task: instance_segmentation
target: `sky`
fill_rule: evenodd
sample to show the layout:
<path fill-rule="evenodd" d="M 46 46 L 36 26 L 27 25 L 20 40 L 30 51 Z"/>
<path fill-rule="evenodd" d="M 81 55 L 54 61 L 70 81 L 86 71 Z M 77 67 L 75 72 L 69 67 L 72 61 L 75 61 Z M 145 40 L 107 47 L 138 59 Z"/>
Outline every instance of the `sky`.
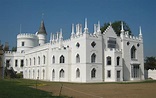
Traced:
<path fill-rule="evenodd" d="M 2 44 L 3 44 L 8 41 L 10 48 L 16 46 L 16 38 L 17 34 L 22 33 L 34 33 L 38 31 L 40 24 L 41 20 L 43 19 L 45 24 L 46 30 L 48 34 L 48 38 L 49 40 L 50 33 L 55 33 L 60 30 L 61 27 L 63 31 L 63 35 L 64 39 L 68 39 L 70 37 L 71 31 L 71 24 L 73 23 L 75 24 L 80 23 L 84 26 L 84 19 L 87 18 L 88 22 L 88 24 L 89 32 L 93 32 L 93 25 L 98 22 L 99 20 L 102 27 L 104 23 L 117 21 L 121 20 L 126 22 L 128 24 L 132 31 L 133 35 L 138 36 L 139 32 L 139 26 L 143 27 L 142 28 L 142 30 L 144 45 L 144 56 L 156 56 L 156 4 L 156 0 L 0 0 L 0 39 Z M 21 26 L 21 31 L 20 28 L 20 24 Z"/>

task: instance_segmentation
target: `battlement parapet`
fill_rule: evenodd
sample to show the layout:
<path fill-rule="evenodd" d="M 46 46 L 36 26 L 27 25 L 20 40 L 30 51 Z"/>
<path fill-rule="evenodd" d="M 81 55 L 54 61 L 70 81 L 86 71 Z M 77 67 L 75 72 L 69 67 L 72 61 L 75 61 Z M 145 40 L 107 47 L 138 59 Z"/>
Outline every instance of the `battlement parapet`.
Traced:
<path fill-rule="evenodd" d="M 36 34 L 26 33 L 22 33 L 17 35 L 17 39 L 22 38 L 28 38 L 37 39 L 38 38 Z"/>

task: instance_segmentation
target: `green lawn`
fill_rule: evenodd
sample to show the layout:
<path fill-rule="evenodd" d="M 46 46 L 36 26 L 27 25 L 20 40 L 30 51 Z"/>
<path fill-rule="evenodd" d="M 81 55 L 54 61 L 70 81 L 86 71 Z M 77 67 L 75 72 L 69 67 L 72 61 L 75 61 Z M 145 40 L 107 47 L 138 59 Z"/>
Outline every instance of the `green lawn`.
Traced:
<path fill-rule="evenodd" d="M 0 98 L 62 98 L 64 97 L 52 96 L 52 93 L 49 93 L 44 91 L 38 90 L 34 88 L 28 87 L 31 86 L 32 86 L 36 84 L 36 81 L 24 80 L 15 80 L 12 79 L 8 80 L 0 80 Z"/>

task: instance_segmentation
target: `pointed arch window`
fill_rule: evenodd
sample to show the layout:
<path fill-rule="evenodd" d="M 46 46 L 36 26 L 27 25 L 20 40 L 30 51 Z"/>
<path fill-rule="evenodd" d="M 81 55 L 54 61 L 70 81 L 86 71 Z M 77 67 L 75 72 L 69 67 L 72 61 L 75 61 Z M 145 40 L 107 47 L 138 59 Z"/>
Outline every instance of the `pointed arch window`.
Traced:
<path fill-rule="evenodd" d="M 131 59 L 136 59 L 136 50 L 135 46 L 132 46 L 131 51 Z"/>
<path fill-rule="evenodd" d="M 61 69 L 60 72 L 59 76 L 60 78 L 64 78 L 65 74 L 64 76 L 65 73 L 63 69 Z"/>
<path fill-rule="evenodd" d="M 78 53 L 76 56 L 76 63 L 80 63 L 80 55 Z"/>
<path fill-rule="evenodd" d="M 34 58 L 34 66 L 36 62 L 35 60 L 35 56 Z"/>
<path fill-rule="evenodd" d="M 120 57 L 117 57 L 117 66 L 121 65 L 120 64 Z"/>
<path fill-rule="evenodd" d="M 60 63 L 65 63 L 65 59 L 63 55 L 61 55 L 60 58 Z"/>
<path fill-rule="evenodd" d="M 54 65 L 55 61 L 55 56 L 53 56 L 52 58 L 52 62 Z"/>
<path fill-rule="evenodd" d="M 44 54 L 43 56 L 43 64 L 45 64 L 46 60 L 46 58 Z"/>
<path fill-rule="evenodd" d="M 96 54 L 94 52 L 91 56 L 91 63 L 95 63 L 96 61 Z"/>
<path fill-rule="evenodd" d="M 40 57 L 38 57 L 38 65 L 40 65 Z"/>
<path fill-rule="evenodd" d="M 109 55 L 107 58 L 107 65 L 111 65 L 111 57 Z"/>
<path fill-rule="evenodd" d="M 80 72 L 79 68 L 77 68 L 76 73 L 76 78 L 79 78 L 80 76 Z"/>
<path fill-rule="evenodd" d="M 55 70 L 53 68 L 52 73 L 52 81 L 55 77 Z"/>
<path fill-rule="evenodd" d="M 94 67 L 91 71 L 91 78 L 95 78 L 96 76 L 96 69 Z"/>

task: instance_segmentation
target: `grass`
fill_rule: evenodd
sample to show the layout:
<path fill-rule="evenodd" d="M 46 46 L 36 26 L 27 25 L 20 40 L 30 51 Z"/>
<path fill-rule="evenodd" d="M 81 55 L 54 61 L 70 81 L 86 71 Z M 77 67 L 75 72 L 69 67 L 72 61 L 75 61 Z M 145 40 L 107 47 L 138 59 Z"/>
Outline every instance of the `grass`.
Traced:
<path fill-rule="evenodd" d="M 33 88 L 29 87 L 35 85 L 36 83 L 36 81 L 24 80 L 15 80 L 9 79 L 11 80 L 0 80 L 0 98 L 64 98 L 62 97 L 56 96 L 52 96 L 52 94 L 47 92 L 43 91 Z"/>

